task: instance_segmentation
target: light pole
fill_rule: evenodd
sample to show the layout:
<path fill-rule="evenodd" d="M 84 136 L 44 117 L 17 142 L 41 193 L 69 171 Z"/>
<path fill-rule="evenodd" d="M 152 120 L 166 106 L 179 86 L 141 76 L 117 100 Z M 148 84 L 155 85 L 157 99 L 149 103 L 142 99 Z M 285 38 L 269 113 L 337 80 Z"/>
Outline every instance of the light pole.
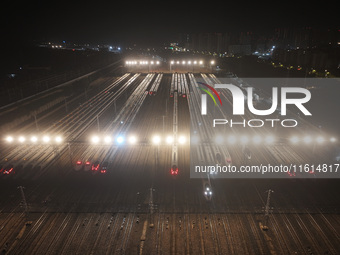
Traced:
<path fill-rule="evenodd" d="M 274 192 L 273 190 L 269 189 L 269 190 L 265 192 L 269 193 L 267 195 L 267 199 L 266 204 L 264 210 L 265 214 L 264 215 L 264 223 L 262 227 L 262 230 L 268 230 L 268 225 L 267 227 L 268 223 L 269 213 L 272 212 L 273 208 L 274 207 L 270 207 L 270 203 L 271 193 Z"/>
<path fill-rule="evenodd" d="M 39 132 L 39 129 L 37 119 L 37 115 L 36 117 L 37 113 L 35 110 L 32 114 L 35 120 L 35 123 L 37 132 Z"/>
<path fill-rule="evenodd" d="M 70 145 L 70 142 L 66 143 L 68 144 L 68 149 L 71 165 L 73 163 L 72 160 L 72 153 Z"/>
<path fill-rule="evenodd" d="M 100 132 L 100 127 L 99 116 L 97 113 L 96 117 L 97 123 L 98 132 Z"/>
<path fill-rule="evenodd" d="M 167 116 L 163 115 L 162 115 L 163 129 L 163 134 L 165 130 L 165 122 L 164 118 Z"/>
<path fill-rule="evenodd" d="M 172 72 L 172 66 L 174 63 L 174 61 L 172 59 L 170 62 L 170 72 Z"/>
<path fill-rule="evenodd" d="M 196 64 L 197 66 L 197 61 L 195 61 L 197 60 L 193 61 L 193 66 L 192 71 L 194 74 L 194 68 Z"/>
<path fill-rule="evenodd" d="M 21 194 L 22 198 L 22 201 L 24 205 L 25 209 L 25 214 L 27 218 L 29 212 L 28 207 L 25 196 L 23 188 L 24 190 L 24 187 L 23 186 L 19 186 L 18 189 L 20 189 Z"/>
<path fill-rule="evenodd" d="M 210 65 L 211 73 L 213 70 L 213 66 L 215 63 L 215 61 L 213 59 L 211 62 L 210 60 Z"/>
<path fill-rule="evenodd" d="M 152 228 L 154 227 L 153 218 L 154 208 L 155 210 L 153 200 L 153 192 L 156 190 L 151 187 L 150 190 L 150 197 L 149 204 L 150 216 L 150 220 L 149 227 Z"/>

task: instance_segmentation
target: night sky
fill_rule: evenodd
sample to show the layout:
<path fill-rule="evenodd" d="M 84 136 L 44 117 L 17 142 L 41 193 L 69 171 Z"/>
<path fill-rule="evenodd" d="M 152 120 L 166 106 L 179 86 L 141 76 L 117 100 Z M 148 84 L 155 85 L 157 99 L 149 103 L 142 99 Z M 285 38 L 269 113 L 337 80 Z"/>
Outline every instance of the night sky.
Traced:
<path fill-rule="evenodd" d="M 205 2 L 209 7 L 197 3 L 191 4 L 184 4 L 180 2 L 160 1 L 155 4 L 140 1 L 136 4 L 131 1 L 121 2 L 112 1 L 108 3 L 94 1 L 90 3 L 82 2 L 77 4 L 68 2 L 52 1 L 46 1 L 40 3 L 13 1 L 3 9 L 4 14 L 2 16 L 7 42 L 11 43 L 20 43 L 32 41 L 63 41 L 85 43 L 109 43 L 134 42 L 144 44 L 154 44 L 168 42 L 176 39 L 178 33 L 214 32 L 241 31 L 270 32 L 274 27 L 295 26 L 307 26 L 305 25 L 332 27 L 339 25 L 338 16 L 336 12 L 337 7 L 324 3 L 317 5 L 313 3 L 304 4 L 301 2 L 289 4 L 286 0 L 284 5 L 274 1 L 269 4 L 230 2 L 217 3 L 211 2 Z"/>

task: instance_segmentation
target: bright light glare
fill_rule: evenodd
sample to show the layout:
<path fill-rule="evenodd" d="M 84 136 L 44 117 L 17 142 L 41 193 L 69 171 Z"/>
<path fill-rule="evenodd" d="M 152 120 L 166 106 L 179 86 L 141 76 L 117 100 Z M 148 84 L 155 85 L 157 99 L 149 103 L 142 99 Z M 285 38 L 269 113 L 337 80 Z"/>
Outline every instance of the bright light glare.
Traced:
<path fill-rule="evenodd" d="M 268 135 L 267 137 L 266 135 L 265 141 L 267 144 L 271 144 L 275 141 L 275 137 L 272 135 Z"/>
<path fill-rule="evenodd" d="M 293 144 L 297 144 L 299 142 L 299 138 L 296 136 L 294 136 L 290 138 L 290 140 Z"/>
<path fill-rule="evenodd" d="M 112 140 L 110 136 L 105 136 L 104 138 L 104 142 L 107 144 L 111 143 Z"/>
<path fill-rule="evenodd" d="M 91 139 L 91 141 L 92 143 L 97 144 L 99 141 L 99 137 L 97 136 L 93 136 Z"/>
<path fill-rule="evenodd" d="M 319 135 L 316 139 L 316 142 L 320 144 L 324 142 L 325 141 L 324 137 L 320 136 Z"/>
<path fill-rule="evenodd" d="M 242 144 L 246 144 L 248 141 L 248 137 L 246 136 L 242 136 L 240 139 L 240 140 Z"/>
<path fill-rule="evenodd" d="M 56 135 L 55 140 L 57 143 L 61 143 L 62 141 L 62 137 L 61 136 L 57 136 Z"/>
<path fill-rule="evenodd" d="M 215 138 L 215 143 L 218 144 L 222 144 L 224 141 L 223 136 L 219 135 L 218 134 Z"/>
<path fill-rule="evenodd" d="M 255 135 L 253 138 L 253 142 L 256 144 L 258 144 L 262 142 L 262 138 L 258 135 Z"/>
<path fill-rule="evenodd" d="M 136 144 L 137 140 L 137 137 L 135 136 L 130 136 L 129 139 L 129 143 L 134 144 Z"/>
<path fill-rule="evenodd" d="M 43 136 L 42 140 L 44 141 L 42 142 L 48 143 L 50 141 L 50 137 L 48 136 Z"/>
<path fill-rule="evenodd" d="M 185 136 L 181 136 L 178 138 L 178 142 L 181 144 L 187 143 L 186 142 L 186 137 Z"/>
<path fill-rule="evenodd" d="M 168 144 L 172 144 L 173 142 L 173 136 L 170 136 L 170 135 L 166 137 L 166 143 Z"/>
<path fill-rule="evenodd" d="M 311 143 L 312 141 L 312 140 L 311 136 L 305 136 L 303 139 L 303 141 L 307 144 Z"/>
<path fill-rule="evenodd" d="M 228 143 L 231 144 L 235 144 L 236 142 L 236 137 L 232 135 L 231 134 L 228 138 Z"/>
<path fill-rule="evenodd" d="M 36 136 L 32 136 L 30 140 L 32 140 L 30 141 L 34 143 L 37 142 L 38 138 Z"/>
<path fill-rule="evenodd" d="M 14 141 L 12 140 L 14 140 L 12 136 L 7 136 L 5 139 L 6 141 L 10 143 Z"/>
<path fill-rule="evenodd" d="M 17 139 L 20 140 L 18 141 L 22 143 L 26 141 L 25 137 L 21 136 Z"/>
<path fill-rule="evenodd" d="M 336 138 L 335 137 L 331 137 L 330 140 L 330 142 L 334 143 L 335 141 L 336 143 Z"/>
<path fill-rule="evenodd" d="M 153 135 L 152 142 L 152 143 L 157 145 L 158 144 L 159 144 L 161 140 L 160 136 L 156 135 L 154 137 Z"/>
<path fill-rule="evenodd" d="M 117 140 L 117 143 L 122 144 L 124 141 L 124 137 L 122 136 L 118 136 L 116 140 Z"/>

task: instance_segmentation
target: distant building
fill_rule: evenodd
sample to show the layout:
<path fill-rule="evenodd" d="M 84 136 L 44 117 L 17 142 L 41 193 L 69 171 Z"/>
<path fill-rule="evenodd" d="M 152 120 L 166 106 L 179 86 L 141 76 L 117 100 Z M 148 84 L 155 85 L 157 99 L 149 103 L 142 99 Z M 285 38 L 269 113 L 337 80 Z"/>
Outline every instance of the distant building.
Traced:
<path fill-rule="evenodd" d="M 334 48 L 328 48 L 298 49 L 292 50 L 280 49 L 276 49 L 273 53 L 272 59 L 275 61 L 278 61 L 286 65 L 299 66 L 321 70 L 334 70 L 338 68 L 340 61 L 340 46 L 338 49 Z"/>
<path fill-rule="evenodd" d="M 230 45 L 228 48 L 228 55 L 230 56 L 235 55 L 240 56 L 247 55 L 251 55 L 252 53 L 251 49 L 251 45 L 250 44 L 246 45 L 239 44 L 237 45 Z"/>
<path fill-rule="evenodd" d="M 245 55 L 249 55 L 258 53 L 259 56 L 265 54 L 267 58 L 271 58 L 273 49 L 276 48 L 275 58 L 283 62 L 295 63 L 295 65 L 305 65 L 334 66 L 333 61 L 338 67 L 339 63 L 336 59 L 337 53 L 333 56 L 327 51 L 322 50 L 309 52 L 309 50 L 314 49 L 328 48 L 339 49 L 340 45 L 340 30 L 334 29 L 317 28 L 311 27 L 284 27 L 282 28 L 275 28 L 271 33 L 261 34 L 250 31 L 237 33 L 226 32 L 222 33 L 206 33 L 184 34 L 179 34 L 178 39 L 179 47 L 200 52 L 207 54 L 216 54 L 220 56 Z M 305 50 L 295 52 L 295 50 Z"/>
<path fill-rule="evenodd" d="M 277 48 L 290 49 L 303 49 L 314 48 L 327 45 L 336 46 L 340 39 L 340 31 L 337 29 L 315 28 L 313 27 L 286 27 L 284 28 L 276 28 L 274 31 L 273 40 Z"/>

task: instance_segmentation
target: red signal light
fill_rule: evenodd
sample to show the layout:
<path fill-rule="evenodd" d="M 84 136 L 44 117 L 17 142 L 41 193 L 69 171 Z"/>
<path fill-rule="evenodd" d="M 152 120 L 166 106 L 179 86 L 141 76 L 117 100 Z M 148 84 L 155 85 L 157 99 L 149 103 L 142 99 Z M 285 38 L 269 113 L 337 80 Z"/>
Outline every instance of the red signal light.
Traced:
<path fill-rule="evenodd" d="M 97 171 L 99 168 L 99 164 L 95 165 L 92 165 L 92 171 Z"/>
<path fill-rule="evenodd" d="M 7 174 L 8 175 L 13 171 L 13 167 L 8 170 L 6 170 L 2 173 L 4 174 Z"/>
<path fill-rule="evenodd" d="M 176 170 L 172 169 L 171 170 L 171 175 L 178 175 L 178 168 L 174 169 Z"/>

